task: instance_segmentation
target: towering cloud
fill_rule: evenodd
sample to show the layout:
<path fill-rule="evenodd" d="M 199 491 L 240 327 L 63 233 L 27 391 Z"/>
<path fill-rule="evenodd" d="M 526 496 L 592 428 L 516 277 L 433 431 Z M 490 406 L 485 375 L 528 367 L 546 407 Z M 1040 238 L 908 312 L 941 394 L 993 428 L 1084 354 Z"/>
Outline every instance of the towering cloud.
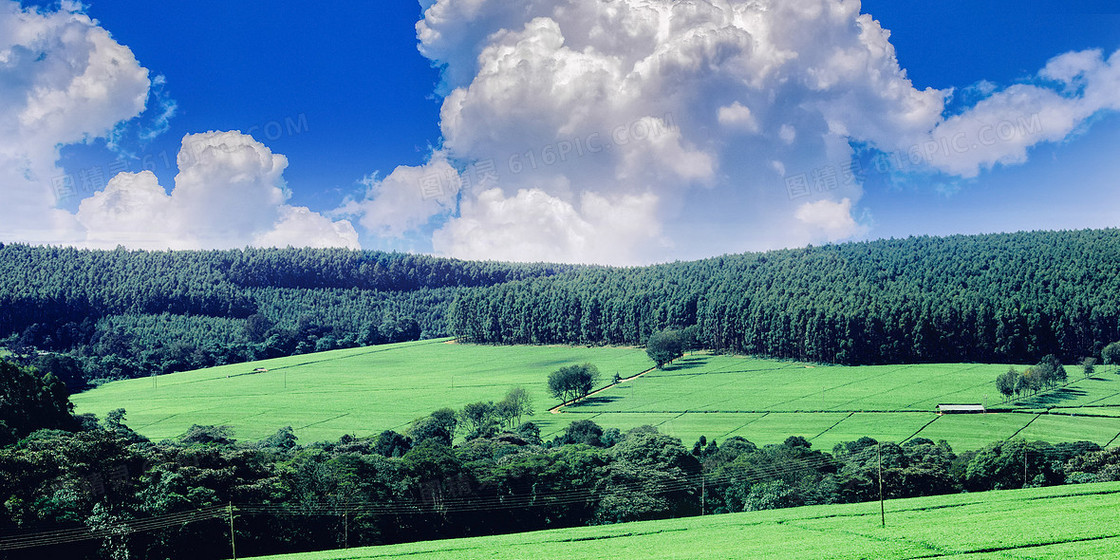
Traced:
<path fill-rule="evenodd" d="M 914 89 L 897 63 L 886 33 L 852 1 L 675 2 L 666 0 L 597 1 L 533 0 L 513 6 L 494 0 L 440 0 L 430 5 L 417 26 L 421 52 L 444 68 L 446 94 L 441 114 L 444 153 L 466 169 L 459 210 L 432 209 L 448 217 L 432 238 L 435 250 L 457 256 L 632 263 L 829 239 L 861 231 L 851 218 L 840 228 L 833 214 L 851 209 L 861 196 L 859 180 L 836 172 L 833 179 L 809 176 L 826 166 L 850 160 L 849 138 L 857 137 L 892 146 L 922 137 L 939 117 L 946 92 Z M 805 217 L 829 214 L 828 228 L 806 227 Z M 476 188 L 472 179 L 479 164 L 488 169 L 488 182 Z M 818 201 L 830 203 L 810 213 L 803 206 Z M 804 185 L 787 182 L 788 176 L 805 177 Z M 691 228 L 696 223 L 720 224 L 717 228 Z"/>
<path fill-rule="evenodd" d="M 944 116 L 951 90 L 915 89 L 897 60 L 887 32 L 853 0 L 596 0 L 529 0 L 512 4 L 498 0 L 430 0 L 417 30 L 420 51 L 444 70 L 441 155 L 463 172 L 457 205 L 427 205 L 411 231 L 431 232 L 435 251 L 460 257 L 634 263 L 865 236 L 870 226 L 857 220 L 865 169 L 853 156 L 853 143 L 902 156 L 909 172 L 970 177 L 996 165 L 1023 162 L 1031 145 L 1065 139 L 1097 111 L 1116 108 L 1116 54 L 1106 61 L 1099 52 L 1071 53 L 1053 59 L 1031 84 L 983 88 L 985 99 L 956 115 Z M 365 213 L 367 228 L 402 236 L 399 215 Z M 416 191 L 403 203 L 393 188 L 388 195 L 371 189 L 367 205 L 394 199 L 414 215 Z"/>

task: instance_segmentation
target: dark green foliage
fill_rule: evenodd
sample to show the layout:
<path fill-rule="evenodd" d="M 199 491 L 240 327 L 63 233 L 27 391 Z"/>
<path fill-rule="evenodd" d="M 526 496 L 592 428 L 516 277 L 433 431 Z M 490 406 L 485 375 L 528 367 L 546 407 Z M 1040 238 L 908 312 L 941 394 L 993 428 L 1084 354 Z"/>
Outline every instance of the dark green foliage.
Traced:
<path fill-rule="evenodd" d="M 504 343 L 640 344 L 657 331 L 695 326 L 695 338 L 707 348 L 738 353 L 840 364 L 937 362 L 1030 363 L 1049 353 L 1069 362 L 1120 337 L 1120 275 L 1115 274 L 1115 263 L 1120 261 L 1120 229 L 886 240 L 728 256 L 696 261 L 628 269 L 586 267 L 549 277 L 527 279 L 459 293 L 449 312 L 451 332 L 477 342 Z"/>
<path fill-rule="evenodd" d="M 710 466 L 723 463 L 713 471 L 717 479 L 728 481 L 711 496 L 709 503 L 712 511 L 721 512 L 741 511 L 766 504 L 780 503 L 806 505 L 832 502 L 833 475 L 841 465 L 826 453 L 812 450 L 810 444 L 802 437 L 790 437 L 783 444 L 758 447 L 744 440 L 733 445 L 729 439 L 715 456 L 719 459 Z M 795 500 L 785 495 L 790 488 L 796 495 Z M 783 484 L 765 485 L 777 481 Z M 767 493 L 775 493 L 768 498 Z M 727 457 L 719 458 L 726 453 Z"/>
<path fill-rule="evenodd" d="M 505 428 L 519 424 L 523 416 L 535 414 L 531 396 L 525 388 L 520 386 L 515 386 L 508 392 L 504 398 L 495 405 L 495 410 L 500 427 Z"/>
<path fill-rule="evenodd" d="M 1064 465 L 1063 469 L 1069 481 L 1081 483 L 1120 481 L 1120 447 L 1111 447 L 1107 449 L 1091 451 L 1083 455 L 1074 456 Z"/>
<path fill-rule="evenodd" d="M 71 414 L 72 408 L 66 387 L 52 375 L 41 376 L 33 369 L 21 368 L 13 364 L 0 360 L 0 445 L 10 444 L 28 435 L 35 430 L 44 428 L 69 429 L 76 427 L 76 423 Z"/>
<path fill-rule="evenodd" d="M 551 394 L 565 403 L 585 396 L 592 390 L 599 379 L 599 370 L 595 365 L 587 364 L 566 366 L 551 373 L 548 379 L 548 387 Z"/>
<path fill-rule="evenodd" d="M 1107 365 L 1112 365 L 1115 371 L 1116 366 L 1120 364 L 1120 342 L 1111 342 L 1104 347 L 1101 352 L 1103 363 Z"/>
<path fill-rule="evenodd" d="M 1075 457 L 1099 451 L 1101 447 L 1090 442 L 1061 443 L 1054 445 L 1037 441 L 1010 440 L 992 444 L 978 451 L 969 461 L 962 481 L 966 490 L 975 491 L 1055 485 L 1065 483 L 1066 464 Z"/>
<path fill-rule="evenodd" d="M 1097 359 L 1093 357 L 1085 357 L 1081 362 L 1082 371 L 1085 377 L 1092 377 L 1095 371 L 1095 367 L 1097 362 Z"/>
<path fill-rule="evenodd" d="M 494 403 L 480 401 L 465 405 L 459 415 L 459 422 L 465 432 L 466 439 L 484 438 L 491 437 L 497 433 L 499 426 L 498 410 Z"/>
<path fill-rule="evenodd" d="M 402 456 L 410 450 L 412 446 L 411 439 L 392 430 L 385 430 L 377 438 L 374 448 L 374 452 L 385 457 L 398 457 Z"/>
<path fill-rule="evenodd" d="M 944 494 L 959 491 L 959 484 L 948 472 L 956 456 L 944 440 L 936 444 L 929 439 L 917 438 L 900 445 L 893 443 L 880 444 L 869 438 L 862 438 L 853 445 L 837 446 L 835 456 L 845 464 L 835 476 L 835 500 L 842 502 L 857 502 L 878 499 L 880 457 L 882 466 L 884 497 L 889 499 Z"/>
<path fill-rule="evenodd" d="M 205 445 L 228 446 L 234 444 L 232 428 L 229 426 L 208 426 L 192 425 L 183 436 L 180 437 L 180 442 L 186 445 Z"/>
<path fill-rule="evenodd" d="M 685 347 L 684 340 L 680 332 L 673 330 L 657 332 L 650 336 L 646 343 L 646 348 L 647 354 L 655 363 L 657 368 L 661 368 L 666 364 L 681 356 Z"/>
<path fill-rule="evenodd" d="M 464 262 L 426 256 L 328 249 L 252 249 L 228 251 L 91 251 L 68 248 L 32 247 L 17 244 L 0 246 L 0 346 L 7 346 L 29 363 L 36 361 L 74 390 L 83 389 L 89 381 L 135 377 L 286 355 L 447 335 L 446 305 L 462 290 L 570 270 L 570 266 Z M 75 363 L 39 357 L 38 350 L 68 354 Z"/>
<path fill-rule="evenodd" d="M 467 262 L 416 255 L 305 249 L 180 252 L 99 251 L 6 245 L 0 249 L 0 341 L 30 362 L 39 350 L 63 352 L 80 363 L 58 365 L 56 376 L 76 390 L 88 380 L 134 377 L 268 357 L 453 334 L 478 342 L 642 345 L 657 331 L 679 330 L 682 351 L 700 346 L 722 351 L 843 364 L 957 361 L 1028 363 L 1047 353 L 1072 363 L 1090 349 L 1101 352 L 1105 364 L 1120 363 L 1120 334 L 1120 281 L 1111 264 L 1120 261 L 1120 230 L 1086 230 L 878 241 L 748 254 L 638 268 L 581 267 Z"/>
<path fill-rule="evenodd" d="M 605 445 L 602 439 L 604 432 L 602 428 L 592 420 L 577 420 L 568 425 L 565 429 L 564 433 L 551 442 L 551 446 L 556 447 L 564 445 L 582 444 L 597 447 L 604 447 Z"/>
<path fill-rule="evenodd" d="M 410 425 L 407 434 L 414 443 L 418 444 L 430 439 L 434 439 L 446 445 L 451 445 L 457 431 L 459 422 L 459 415 L 454 410 L 445 407 L 435 411 L 429 416 L 417 419 Z"/>
<path fill-rule="evenodd" d="M 514 433 L 475 438 L 454 448 L 436 436 L 412 445 L 404 435 L 387 430 L 374 438 L 342 437 L 337 442 L 300 445 L 288 427 L 258 442 L 237 443 L 219 427 L 195 426 L 185 438 L 154 443 L 136 439 L 119 410 L 100 423 L 86 422 L 83 431 L 38 430 L 14 445 L 0 447 L 0 526 L 7 535 L 89 526 L 111 529 L 109 538 L 4 553 L 13 560 L 53 557 L 93 560 L 108 556 L 213 560 L 229 557 L 223 519 L 203 519 L 148 531 L 128 532 L 128 521 L 157 519 L 233 502 L 237 508 L 238 553 L 250 556 L 339 547 L 343 511 L 351 547 L 699 514 L 702 500 L 708 513 L 877 499 L 880 450 L 885 494 L 893 498 L 1018 485 L 1025 449 L 1031 485 L 1120 479 L 1120 453 L 1089 443 L 1002 442 L 957 458 L 946 443 L 917 438 L 900 445 L 864 438 L 835 446 L 832 455 L 813 450 L 805 437 L 790 437 L 782 444 L 759 447 L 742 438 L 697 442 L 692 454 L 676 439 L 645 425 L 622 434 L 603 430 L 590 421 L 576 423 L 550 447 L 539 446 L 539 430 L 526 423 Z M 425 417 L 437 430 L 446 431 L 454 417 L 447 408 Z"/>
<path fill-rule="evenodd" d="M 1013 395 L 1017 393 L 1019 374 L 1013 367 L 1006 372 L 997 377 L 996 382 L 996 388 L 1005 399 L 1009 399 Z"/>
<path fill-rule="evenodd" d="M 595 517 L 595 522 L 610 523 L 684 516 L 698 513 L 698 507 L 700 463 L 681 444 L 679 439 L 652 431 L 631 430 L 607 453 L 611 461 L 600 484 L 599 502 Z"/>

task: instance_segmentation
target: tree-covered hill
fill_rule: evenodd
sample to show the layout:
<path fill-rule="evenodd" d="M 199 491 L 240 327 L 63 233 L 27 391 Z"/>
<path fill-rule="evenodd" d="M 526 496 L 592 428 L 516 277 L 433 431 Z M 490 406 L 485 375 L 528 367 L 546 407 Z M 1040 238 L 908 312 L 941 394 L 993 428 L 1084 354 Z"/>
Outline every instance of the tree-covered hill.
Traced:
<path fill-rule="evenodd" d="M 446 335 L 446 305 L 461 290 L 532 277 L 555 274 L 572 268 L 562 265 L 469 262 L 418 255 L 341 250 L 281 249 L 161 252 L 116 250 L 102 251 L 0 244 L 0 344 L 41 363 L 49 351 L 52 368 L 70 371 L 60 376 L 72 387 L 81 387 L 87 379 L 131 377 L 271 356 Z"/>
<path fill-rule="evenodd" d="M 1048 353 L 1070 361 L 1097 354 L 1103 345 L 1120 337 L 1120 229 L 884 240 L 730 256 L 634 269 L 585 268 L 552 277 L 525 279 L 461 293 L 450 309 L 451 331 L 477 342 L 523 343 L 640 344 L 660 328 L 690 328 L 702 345 L 719 350 L 842 364 L 945 361 L 1032 363 Z"/>
<path fill-rule="evenodd" d="M 1051 353 L 1069 362 L 1097 354 L 1105 344 L 1120 339 L 1120 229 L 886 240 L 746 254 L 636 268 L 473 262 L 427 256 L 341 250 L 283 249 L 166 252 L 85 250 L 0 244 L 0 345 L 52 372 L 73 388 L 93 379 L 129 377 L 329 349 L 454 334 L 479 343 L 643 344 L 652 333 L 669 328 L 685 328 L 700 344 L 718 350 L 842 364 L 960 361 L 1033 363 Z"/>

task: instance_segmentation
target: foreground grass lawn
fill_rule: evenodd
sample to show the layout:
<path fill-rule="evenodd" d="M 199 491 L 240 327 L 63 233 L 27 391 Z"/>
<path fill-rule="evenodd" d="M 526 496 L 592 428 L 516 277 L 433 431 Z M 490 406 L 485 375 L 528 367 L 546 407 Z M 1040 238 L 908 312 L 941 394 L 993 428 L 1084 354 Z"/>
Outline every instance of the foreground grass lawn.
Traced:
<path fill-rule="evenodd" d="M 528 533 L 266 557 L 270 560 L 347 560 L 407 558 L 412 560 L 572 558 L 587 559 L 647 558 L 688 559 L 773 558 L 786 560 L 955 558 L 968 560 L 995 559 L 1120 559 L 1120 526 L 1115 522 L 1120 505 L 1120 482 L 887 501 L 886 508 L 887 527 L 881 528 L 878 503 L 821 506 Z"/>

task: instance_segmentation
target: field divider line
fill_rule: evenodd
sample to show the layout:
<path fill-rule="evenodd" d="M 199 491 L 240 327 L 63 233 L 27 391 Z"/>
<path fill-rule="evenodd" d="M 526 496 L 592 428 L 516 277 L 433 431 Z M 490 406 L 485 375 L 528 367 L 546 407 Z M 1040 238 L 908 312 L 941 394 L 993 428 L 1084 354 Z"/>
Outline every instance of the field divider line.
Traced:
<path fill-rule="evenodd" d="M 1120 438 L 1120 433 L 1119 433 L 1111 439 L 1108 443 L 1103 446 L 1105 448 L 1111 447 L 1113 443 L 1117 441 L 1118 438 Z"/>
<path fill-rule="evenodd" d="M 1020 433 L 1032 424 L 1036 420 L 1044 414 L 1039 413 L 1018 430 L 1006 439 L 1009 440 L 1013 439 Z"/>
<path fill-rule="evenodd" d="M 765 412 L 758 417 L 750 420 L 742 425 L 727 432 L 720 436 L 725 439 L 731 435 L 746 427 L 747 426 L 764 418 L 770 414 L 769 412 Z"/>
<path fill-rule="evenodd" d="M 882 373 L 868 377 L 857 379 L 844 383 L 816 391 L 812 393 L 777 403 L 774 404 L 776 406 L 814 397 L 818 395 L 826 396 L 828 391 L 842 388 L 861 383 L 868 383 L 876 379 L 889 376 L 899 371 L 910 368 L 908 366 L 892 368 Z M 891 392 L 897 390 L 899 387 L 894 387 L 870 396 L 874 396 Z M 862 396 L 840 404 L 842 405 L 865 399 L 868 396 Z"/>
<path fill-rule="evenodd" d="M 939 554 L 907 557 L 905 560 L 921 560 L 941 558 L 949 556 L 963 556 L 977 554 L 986 554 L 1061 545 L 1114 539 L 1120 538 L 1120 534 L 1114 535 L 1103 535 L 1099 536 L 1078 538 L 1066 540 L 1058 540 L 1040 543 L 1033 543 L 1014 546 L 995 547 L 981 548 L 973 550 L 957 550 L 947 554 Z"/>
<path fill-rule="evenodd" d="M 942 417 L 941 415 L 934 415 L 934 418 L 922 426 L 916 432 L 900 442 L 898 443 L 902 444 L 909 440 L 914 438 L 920 434 L 925 429 Z"/>
<path fill-rule="evenodd" d="M 659 427 L 667 423 L 681 418 L 688 414 L 688 410 L 683 413 L 670 417 L 655 425 Z"/>
<path fill-rule="evenodd" d="M 816 439 L 835 428 L 837 426 L 846 420 L 852 417 L 857 412 L 853 411 L 846 416 L 835 423 L 834 424 L 815 436 L 809 439 L 811 441 Z"/>
<path fill-rule="evenodd" d="M 383 345 L 375 345 L 373 350 L 359 352 L 345 356 L 317 360 L 313 360 L 270 368 L 263 372 L 246 372 L 227 375 L 223 377 L 216 377 L 203 379 L 179 381 L 174 384 L 181 385 L 216 381 L 249 375 L 257 375 L 297 367 L 319 363 L 343 360 L 375 353 L 386 352 L 402 349 L 401 346 L 394 345 L 394 348 L 376 348 Z M 443 343 L 443 339 L 432 339 L 427 341 L 418 341 L 402 348 L 410 348 L 414 346 L 422 346 L 439 343 Z M 187 372 L 172 372 L 164 375 L 168 375 Z M 271 358 L 275 360 L 283 359 L 288 357 Z M 254 362 L 243 362 L 246 364 Z"/>
<path fill-rule="evenodd" d="M 295 429 L 305 429 L 310 427 L 328 422 L 350 415 L 350 413 L 344 413 L 336 416 L 319 421 L 308 424 Z"/>
<path fill-rule="evenodd" d="M 1104 400 L 1112 398 L 1120 395 L 1120 392 L 1116 392 L 1105 396 L 1091 401 L 1082 406 L 1091 406 L 1095 403 Z M 1096 405 L 1099 406 L 1110 406 L 1108 405 Z"/>

